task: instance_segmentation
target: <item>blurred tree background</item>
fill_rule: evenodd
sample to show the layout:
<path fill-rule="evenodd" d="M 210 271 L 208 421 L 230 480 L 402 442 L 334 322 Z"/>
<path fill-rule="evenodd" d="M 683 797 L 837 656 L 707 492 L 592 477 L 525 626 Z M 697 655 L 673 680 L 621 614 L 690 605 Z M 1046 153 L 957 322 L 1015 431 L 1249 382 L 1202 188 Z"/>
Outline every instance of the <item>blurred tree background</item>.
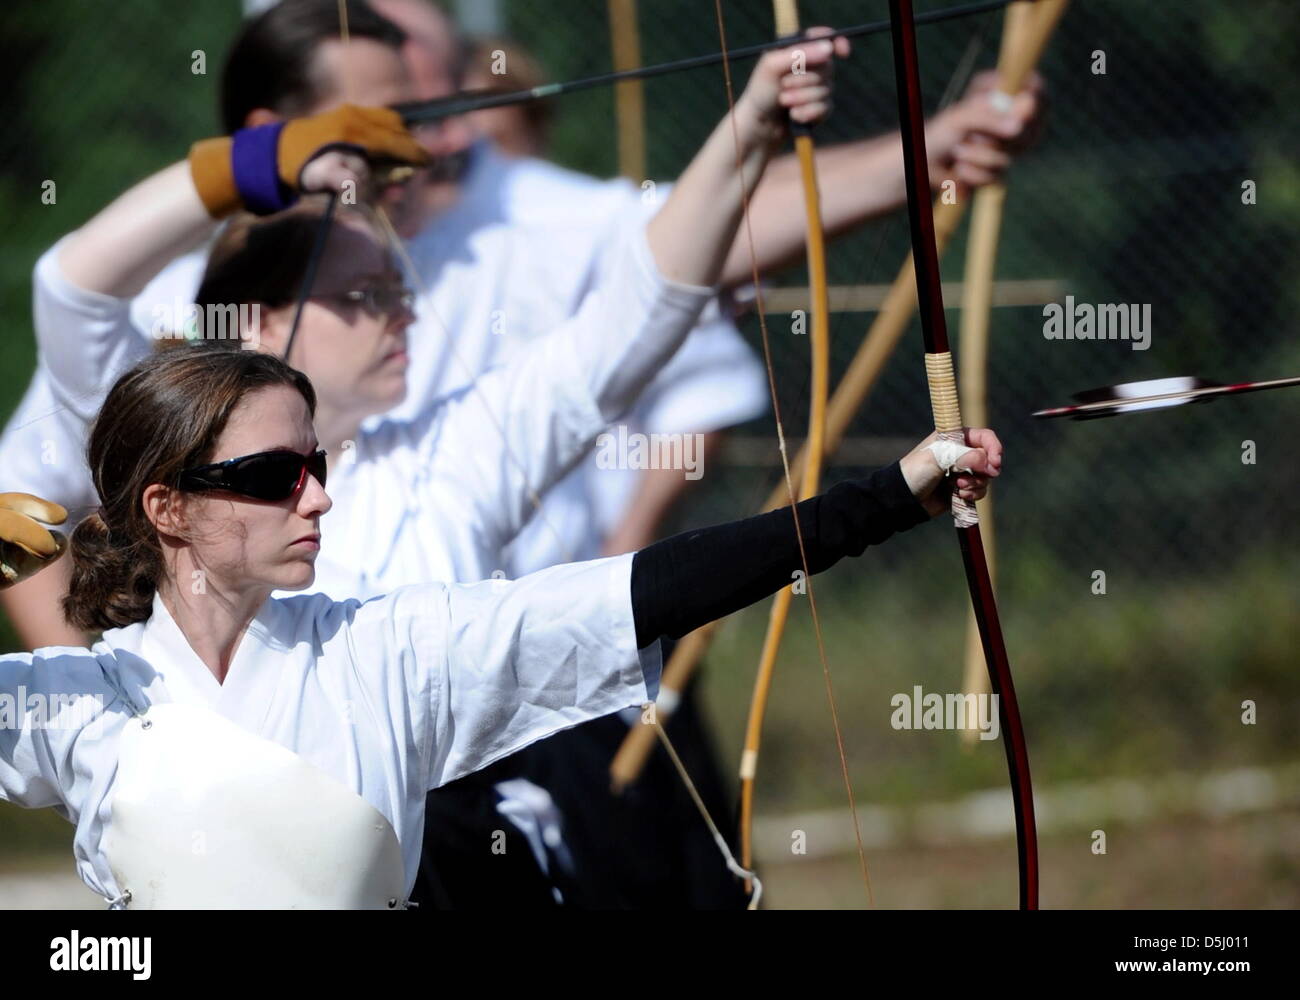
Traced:
<path fill-rule="evenodd" d="M 995 309 L 990 380 L 991 420 L 1009 449 L 997 507 L 1000 603 L 1027 729 L 1043 829 L 1045 906 L 1288 906 L 1300 901 L 1300 793 L 1295 734 L 1300 702 L 1295 426 L 1300 394 L 1282 391 L 1108 422 L 1034 422 L 1027 414 L 1092 386 L 1177 374 L 1236 381 L 1300 374 L 1300 123 L 1300 23 L 1289 0 L 1160 4 L 1075 0 L 1042 64 L 1051 107 L 1045 135 L 1012 171 L 997 272 L 999 280 L 1043 280 L 1081 302 L 1150 305 L 1152 345 L 1046 340 L 1042 304 Z M 0 416 L 12 412 L 35 362 L 30 313 L 30 270 L 41 252 L 128 186 L 214 132 L 221 56 L 242 15 L 238 2 L 23 0 L 8 6 L 0 47 L 7 74 L 0 139 L 0 305 L 7 333 L 0 340 Z M 856 792 L 878 824 L 867 828 L 879 905 L 994 906 L 1014 903 L 1014 858 L 1002 750 L 996 742 L 965 750 L 955 733 L 892 730 L 890 699 L 896 692 L 954 690 L 960 682 L 966 587 L 949 531 L 915 531 L 817 583 Z M 834 835 L 792 858 L 785 819 L 844 810 L 811 626 L 799 606 L 781 659 L 759 777 L 760 810 L 775 823 L 766 851 L 775 905 L 859 905 L 863 897 Z M 471 20 L 524 44 L 556 80 L 610 69 L 607 0 L 477 0 L 462 5 Z M 910 331 L 862 413 L 827 481 L 891 460 L 929 421 L 917 330 Z M 646 82 L 648 176 L 675 177 L 727 107 L 720 71 L 711 67 Z M 780 478 L 771 417 L 741 428 L 678 516 L 678 527 L 752 512 Z M 897 115 L 888 35 L 859 40 L 837 77 L 836 116 L 817 132 L 823 145 L 895 129 Z M 766 607 L 738 615 L 723 630 L 702 681 L 724 762 L 734 768 Z M 617 173 L 613 94 L 602 89 L 560 99 L 551 153 L 559 163 L 601 176 Z M 969 67 L 995 62 L 1002 17 L 995 13 L 919 29 L 925 90 L 932 108 Z M 642 0 L 637 15 L 643 63 L 702 53 L 719 43 L 712 3 Z M 831 282 L 842 285 L 889 283 L 910 243 L 901 212 L 832 245 Z M 807 387 L 806 338 L 790 336 L 786 317 L 770 315 L 778 388 L 789 434 L 803 434 Z M 0 809 L 0 872 L 48 850 L 66 867 L 67 824 Z M 930 836 L 924 808 L 992 789 L 996 822 L 982 836 L 973 822 Z M 803 22 L 847 25 L 886 17 L 884 0 L 803 0 Z M 773 33 L 767 3 L 724 3 L 729 47 L 765 40 Z M 843 371 L 874 315 L 858 311 L 834 316 L 834 374 Z M 944 258 L 946 280 L 961 280 L 964 234 Z M 1109 853 L 1093 853 L 1094 830 L 1107 831 Z M 1242 725 L 1244 701 L 1258 705 L 1258 723 Z M 759 327 L 751 315 L 742 327 L 757 347 Z M 1106 594 L 1091 591 L 1097 570 L 1106 573 Z M 56 183 L 56 203 L 41 201 L 45 182 Z M 1256 462 L 1242 462 L 1244 442 L 1254 442 Z M 777 283 L 804 284 L 797 268 Z"/>

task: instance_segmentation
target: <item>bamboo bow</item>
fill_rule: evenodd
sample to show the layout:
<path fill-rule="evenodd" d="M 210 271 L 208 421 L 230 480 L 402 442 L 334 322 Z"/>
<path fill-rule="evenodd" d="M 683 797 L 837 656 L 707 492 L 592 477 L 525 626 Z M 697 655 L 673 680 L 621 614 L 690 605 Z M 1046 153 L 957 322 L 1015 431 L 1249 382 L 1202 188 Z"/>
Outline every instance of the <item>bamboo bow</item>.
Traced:
<path fill-rule="evenodd" d="M 787 474 L 787 493 L 791 504 L 815 495 L 819 490 L 826 438 L 826 414 L 829 390 L 830 322 L 825 240 L 822 223 L 813 141 L 809 128 L 793 124 L 794 144 L 800 165 L 806 221 L 806 249 L 811 292 L 811 376 L 808 437 L 805 447 L 805 465 L 797 487 L 790 476 L 784 434 L 778 419 L 778 438 Z M 740 765 L 740 864 L 748 870 L 754 861 L 752 838 L 755 784 L 764 717 L 774 675 L 775 664 L 795 593 L 794 583 L 778 593 L 773 602 L 752 696 Z M 835 702 L 801 537 L 799 541 L 805 586 L 809 598 L 846 787 L 853 813 L 861 871 L 870 896 L 869 882 Z M 794 37 L 801 31 L 795 0 L 773 0 L 777 37 Z M 765 353 L 775 401 L 774 376 L 765 337 Z M 795 532 L 800 530 L 795 516 Z"/>
<path fill-rule="evenodd" d="M 1006 195 L 1006 184 L 997 182 L 980 187 L 975 194 L 966 257 L 959 343 L 962 362 L 960 392 L 967 421 L 972 426 L 987 426 L 987 386 L 990 314 L 999 236 Z M 1006 101 L 1018 94 L 1033 71 L 1068 4 L 1068 0 L 1018 0 L 1006 9 L 1002 45 L 998 65 L 999 85 L 993 99 Z M 963 692 L 980 695 L 989 693 L 987 674 L 978 624 L 972 607 L 968 617 Z M 977 504 L 985 535 L 986 553 L 990 577 L 995 579 L 994 538 L 991 495 Z M 962 733 L 969 746 L 978 738 L 978 728 L 972 723 Z"/>

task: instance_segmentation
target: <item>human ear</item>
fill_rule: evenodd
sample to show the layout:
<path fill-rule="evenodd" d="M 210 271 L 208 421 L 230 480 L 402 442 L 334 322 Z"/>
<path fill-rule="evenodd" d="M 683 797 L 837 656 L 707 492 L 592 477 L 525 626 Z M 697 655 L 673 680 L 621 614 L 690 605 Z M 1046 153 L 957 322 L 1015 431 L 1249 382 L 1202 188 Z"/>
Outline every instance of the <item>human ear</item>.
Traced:
<path fill-rule="evenodd" d="M 186 530 L 182 499 L 176 491 L 157 483 L 148 486 L 142 495 L 141 503 L 146 516 L 155 530 L 160 533 L 183 538 Z"/>
<path fill-rule="evenodd" d="M 244 332 L 245 347 L 260 350 L 278 357 L 283 355 L 296 306 L 287 306 L 272 308 L 258 302 L 254 307 L 256 311 L 256 319 L 252 330 Z"/>

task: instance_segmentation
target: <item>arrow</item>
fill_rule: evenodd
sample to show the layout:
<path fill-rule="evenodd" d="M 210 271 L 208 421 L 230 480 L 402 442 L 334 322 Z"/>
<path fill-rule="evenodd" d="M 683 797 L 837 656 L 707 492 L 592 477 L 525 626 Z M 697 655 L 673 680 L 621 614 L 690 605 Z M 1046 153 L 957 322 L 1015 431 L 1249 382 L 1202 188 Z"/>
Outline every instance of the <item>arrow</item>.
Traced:
<path fill-rule="evenodd" d="M 408 125 L 432 122 L 448 117 L 485 109 L 524 103 L 625 81 L 642 79 L 739 60 L 753 59 L 770 50 L 784 48 L 804 39 L 795 33 L 774 40 L 724 52 L 715 52 L 563 82 L 546 84 L 523 90 L 503 92 L 484 90 L 460 93 L 428 101 L 403 103 L 392 106 Z M 1017 0 L 984 0 L 918 15 L 917 24 L 934 24 L 1000 9 Z M 841 29 L 823 37 L 863 37 L 889 31 L 890 21 L 878 21 Z"/>
<path fill-rule="evenodd" d="M 1300 377 L 1293 377 L 1245 383 L 1223 384 L 1192 377 L 1172 377 L 1160 379 L 1132 382 L 1090 390 L 1075 394 L 1076 404 L 1036 411 L 1032 415 L 1038 418 L 1069 417 L 1073 419 L 1090 419 L 1169 408 L 1224 396 L 1282 388 L 1300 385 Z"/>

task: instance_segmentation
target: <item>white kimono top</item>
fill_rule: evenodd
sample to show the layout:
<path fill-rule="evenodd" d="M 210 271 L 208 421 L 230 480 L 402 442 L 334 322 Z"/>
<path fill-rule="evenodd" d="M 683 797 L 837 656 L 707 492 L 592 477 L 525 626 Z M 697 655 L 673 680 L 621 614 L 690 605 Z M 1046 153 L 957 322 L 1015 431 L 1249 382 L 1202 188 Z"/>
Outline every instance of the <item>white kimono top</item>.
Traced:
<path fill-rule="evenodd" d="M 172 702 L 207 707 L 249 732 L 293 751 L 361 797 L 389 820 L 400 842 L 408 892 L 418 873 L 426 792 L 562 729 L 656 697 L 660 665 L 658 643 L 638 652 L 630 600 L 631 555 L 549 569 L 517 581 L 409 587 L 370 602 L 334 602 L 320 595 L 267 600 L 241 640 L 223 685 L 200 661 L 159 598 L 148 621 L 108 632 L 93 650 L 54 648 L 0 658 L 0 798 L 27 807 L 52 807 L 76 826 L 73 854 L 85 884 L 111 902 L 121 895 L 103 848 L 110 825 L 120 734 L 127 721 L 153 704 Z M 57 695 L 71 696 L 49 718 Z"/>

